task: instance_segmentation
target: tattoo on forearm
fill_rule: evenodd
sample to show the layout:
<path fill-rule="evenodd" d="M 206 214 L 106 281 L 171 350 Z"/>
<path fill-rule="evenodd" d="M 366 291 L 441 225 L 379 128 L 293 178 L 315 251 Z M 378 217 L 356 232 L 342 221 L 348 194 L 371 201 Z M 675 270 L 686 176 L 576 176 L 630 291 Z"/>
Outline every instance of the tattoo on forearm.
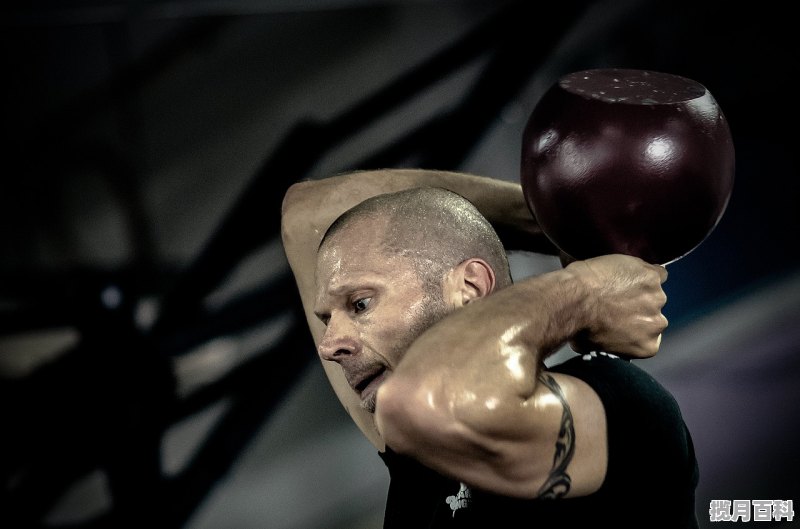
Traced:
<path fill-rule="evenodd" d="M 561 388 L 552 376 L 543 373 L 538 379 L 560 400 L 563 408 L 560 428 L 555 447 L 553 467 L 548 478 L 538 492 L 538 497 L 545 499 L 554 499 L 562 497 L 568 492 L 571 486 L 571 479 L 566 470 L 573 456 L 575 435 L 572 413 Z"/>

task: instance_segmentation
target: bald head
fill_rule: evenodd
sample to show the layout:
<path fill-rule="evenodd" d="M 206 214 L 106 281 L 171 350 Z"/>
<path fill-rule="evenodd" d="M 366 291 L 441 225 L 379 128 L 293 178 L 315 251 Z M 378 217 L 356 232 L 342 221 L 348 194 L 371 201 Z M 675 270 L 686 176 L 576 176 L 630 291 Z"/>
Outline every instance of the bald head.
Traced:
<path fill-rule="evenodd" d="M 330 226 L 320 245 L 320 250 L 340 231 L 364 220 L 382 228 L 380 246 L 387 254 L 406 257 L 412 264 L 421 280 L 429 286 L 440 285 L 445 274 L 451 269 L 469 258 L 480 258 L 487 262 L 495 272 L 498 287 L 504 287 L 511 283 L 508 261 L 504 248 L 491 224 L 478 211 L 474 205 L 456 193 L 440 188 L 415 188 L 394 193 L 379 195 L 363 201 L 343 214 Z"/>

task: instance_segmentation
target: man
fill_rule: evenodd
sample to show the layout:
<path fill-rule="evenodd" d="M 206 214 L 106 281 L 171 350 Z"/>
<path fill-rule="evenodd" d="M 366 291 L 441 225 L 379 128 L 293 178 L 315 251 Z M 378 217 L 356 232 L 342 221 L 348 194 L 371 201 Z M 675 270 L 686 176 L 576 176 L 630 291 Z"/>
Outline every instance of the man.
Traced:
<path fill-rule="evenodd" d="M 282 230 L 284 245 L 319 354 L 337 396 L 387 464 L 391 479 L 384 527 L 579 527 L 591 522 L 619 527 L 697 527 L 693 505 L 698 472 L 690 437 L 674 399 L 648 375 L 618 355 L 643 359 L 656 354 L 666 322 L 661 310 L 667 299 L 661 287 L 667 271 L 629 256 L 615 255 L 573 262 L 560 270 L 513 283 L 499 233 L 516 244 L 527 240 L 533 249 L 552 252 L 526 205 L 519 185 L 467 174 L 414 170 L 388 170 L 347 174 L 293 185 L 284 199 Z M 567 342 L 585 355 L 546 369 L 547 356 Z M 617 354 L 587 353 L 586 347 Z"/>

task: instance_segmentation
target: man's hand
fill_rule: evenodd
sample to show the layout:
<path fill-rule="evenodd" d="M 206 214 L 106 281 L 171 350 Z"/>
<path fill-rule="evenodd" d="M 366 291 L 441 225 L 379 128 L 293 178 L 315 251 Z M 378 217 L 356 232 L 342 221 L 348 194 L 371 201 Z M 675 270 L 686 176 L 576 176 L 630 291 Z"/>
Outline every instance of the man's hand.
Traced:
<path fill-rule="evenodd" d="M 576 352 L 603 351 L 634 358 L 646 358 L 654 356 L 660 347 L 661 335 L 668 323 L 661 311 L 667 298 L 661 286 L 667 278 L 667 270 L 662 266 L 649 264 L 638 258 L 624 255 L 609 255 L 570 263 L 564 269 L 574 274 L 584 283 L 591 294 L 588 299 L 591 324 L 569 342 Z"/>

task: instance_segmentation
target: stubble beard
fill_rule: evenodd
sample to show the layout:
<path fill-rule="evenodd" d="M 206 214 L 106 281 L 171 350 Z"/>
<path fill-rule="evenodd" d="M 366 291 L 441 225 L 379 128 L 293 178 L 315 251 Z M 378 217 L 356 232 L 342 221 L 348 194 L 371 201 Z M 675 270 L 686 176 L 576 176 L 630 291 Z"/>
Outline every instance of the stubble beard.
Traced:
<path fill-rule="evenodd" d="M 418 315 L 409 329 L 402 343 L 398 344 L 397 350 L 401 352 L 395 358 L 400 358 L 416 339 L 426 330 L 443 318 L 449 312 L 439 289 L 433 289 L 434 293 L 430 293 L 426 296 L 423 305 L 424 309 Z M 360 404 L 361 408 L 374 415 L 376 409 L 377 395 L 377 389 L 366 399 L 362 400 Z"/>

